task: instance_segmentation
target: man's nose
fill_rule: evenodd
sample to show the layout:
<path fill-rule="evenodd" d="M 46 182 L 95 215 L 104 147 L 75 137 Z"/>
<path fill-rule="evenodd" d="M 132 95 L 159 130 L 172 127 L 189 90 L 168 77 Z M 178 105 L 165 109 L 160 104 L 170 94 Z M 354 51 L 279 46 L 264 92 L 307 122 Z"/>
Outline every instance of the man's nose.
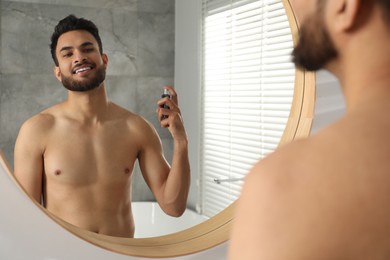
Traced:
<path fill-rule="evenodd" d="M 85 61 L 87 59 L 85 55 L 83 55 L 85 54 L 79 51 L 76 51 L 74 56 L 75 58 L 74 63 L 77 63 L 75 64 Z"/>

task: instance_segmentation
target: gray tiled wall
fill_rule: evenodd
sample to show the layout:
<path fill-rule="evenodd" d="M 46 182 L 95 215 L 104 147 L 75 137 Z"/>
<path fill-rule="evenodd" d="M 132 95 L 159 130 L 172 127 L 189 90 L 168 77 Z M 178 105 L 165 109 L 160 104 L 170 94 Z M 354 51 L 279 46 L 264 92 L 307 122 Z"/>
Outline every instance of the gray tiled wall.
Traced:
<path fill-rule="evenodd" d="M 107 74 L 106 83 L 108 95 L 111 100 L 132 111 L 141 115 L 154 124 L 162 140 L 166 157 L 170 161 L 172 157 L 172 149 L 173 145 L 168 131 L 160 128 L 155 114 L 156 102 L 160 97 L 163 85 L 173 85 L 174 63 L 174 0 L 71 0 L 65 1 L 53 0 L 0 1 L 1 17 L 0 46 L 0 147 L 12 165 L 14 143 L 20 126 L 25 120 L 47 107 L 66 99 L 66 91 L 53 75 L 53 63 L 51 59 L 49 47 L 51 35 L 54 27 L 59 20 L 71 13 L 77 16 L 92 20 L 99 28 L 103 43 L 103 47 L 109 58 L 109 68 Z M 144 183 L 137 166 L 133 176 L 133 200 L 152 200 L 153 197 Z"/>

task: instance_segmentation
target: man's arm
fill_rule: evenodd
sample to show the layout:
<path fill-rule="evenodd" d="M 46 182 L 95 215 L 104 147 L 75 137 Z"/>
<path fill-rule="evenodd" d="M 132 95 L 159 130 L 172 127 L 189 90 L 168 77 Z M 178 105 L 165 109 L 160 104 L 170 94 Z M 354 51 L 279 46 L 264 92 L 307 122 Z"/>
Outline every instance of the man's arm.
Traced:
<path fill-rule="evenodd" d="M 173 216 L 178 216 L 182 215 L 186 208 L 187 199 L 190 185 L 190 168 L 188 156 L 188 141 L 178 106 L 177 96 L 175 91 L 171 87 L 166 87 L 172 95 L 172 99 L 165 98 L 159 101 L 159 108 L 157 112 L 160 120 L 161 126 L 168 129 L 172 135 L 174 143 L 174 148 L 171 168 L 164 158 L 161 142 L 154 128 L 150 124 L 145 136 L 149 137 L 144 142 L 145 144 L 139 156 L 140 167 L 145 179 L 155 196 L 157 201 L 166 214 Z M 170 109 L 160 108 L 164 104 L 168 105 Z M 163 120 L 163 115 L 169 116 Z"/>
<path fill-rule="evenodd" d="M 40 116 L 36 116 L 23 124 L 19 132 L 16 142 L 14 152 L 14 174 L 16 179 L 29 195 L 39 203 L 41 203 L 42 189 L 43 161 L 43 153 L 44 151 L 42 141 L 41 143 L 43 132 L 42 125 L 43 121 Z"/>

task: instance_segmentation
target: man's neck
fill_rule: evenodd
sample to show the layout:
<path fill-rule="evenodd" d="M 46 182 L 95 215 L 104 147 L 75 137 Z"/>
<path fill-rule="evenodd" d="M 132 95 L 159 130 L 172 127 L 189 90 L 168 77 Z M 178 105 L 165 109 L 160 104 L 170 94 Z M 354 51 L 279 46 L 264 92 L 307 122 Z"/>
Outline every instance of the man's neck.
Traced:
<path fill-rule="evenodd" d="M 359 60 L 359 58 L 350 60 L 350 64 L 346 68 L 341 77 L 339 77 L 345 97 L 347 106 L 347 111 L 351 111 L 358 107 L 367 100 L 376 96 L 389 95 L 390 93 L 390 74 L 388 70 L 390 66 L 390 51 L 379 54 L 375 52 L 365 57 L 363 53 Z"/>
<path fill-rule="evenodd" d="M 388 96 L 390 92 L 390 75 L 389 71 L 390 63 L 390 48 L 388 44 L 390 37 L 387 27 L 375 30 L 366 30 L 367 33 L 362 33 L 353 41 L 348 42 L 344 47 L 344 51 L 334 67 L 329 69 L 334 72 L 339 79 L 346 99 L 347 111 L 354 110 L 367 101 L 373 98 L 385 95 Z M 333 65 L 331 63 L 329 67 Z"/>
<path fill-rule="evenodd" d="M 106 89 L 103 83 L 101 86 L 90 91 L 82 92 L 68 91 L 68 99 L 66 105 L 67 112 L 69 112 L 75 120 L 79 121 L 86 124 L 95 124 L 100 122 L 104 120 L 107 110 L 109 103 L 106 93 Z"/>

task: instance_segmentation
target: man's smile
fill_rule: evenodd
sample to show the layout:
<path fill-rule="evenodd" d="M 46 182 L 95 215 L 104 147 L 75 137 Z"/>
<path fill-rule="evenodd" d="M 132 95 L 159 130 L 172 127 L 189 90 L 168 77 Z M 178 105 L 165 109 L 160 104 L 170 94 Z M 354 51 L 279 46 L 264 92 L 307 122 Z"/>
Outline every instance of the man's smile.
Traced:
<path fill-rule="evenodd" d="M 77 69 L 75 72 L 75 74 L 81 73 L 87 71 L 91 70 L 93 68 L 89 67 L 85 67 L 83 68 Z"/>
<path fill-rule="evenodd" d="M 77 66 L 73 71 L 73 74 L 82 74 L 86 73 L 94 68 L 95 67 L 90 64 L 84 64 L 82 65 Z"/>

